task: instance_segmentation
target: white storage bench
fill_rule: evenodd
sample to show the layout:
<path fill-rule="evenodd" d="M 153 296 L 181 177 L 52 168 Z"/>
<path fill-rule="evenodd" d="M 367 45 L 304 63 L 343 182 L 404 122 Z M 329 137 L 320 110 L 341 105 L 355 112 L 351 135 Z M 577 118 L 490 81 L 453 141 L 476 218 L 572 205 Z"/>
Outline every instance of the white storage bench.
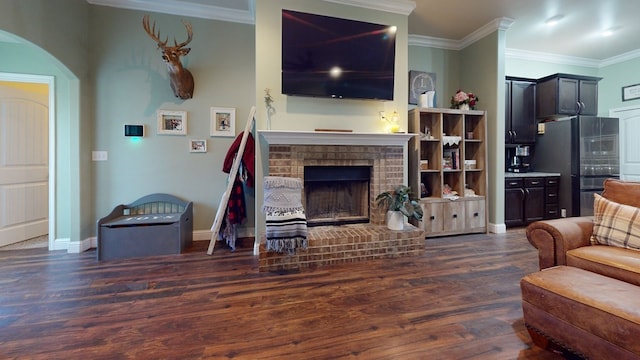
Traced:
<path fill-rule="evenodd" d="M 97 260 L 106 260 L 158 255 L 179 254 L 192 243 L 193 219 L 193 204 L 168 194 L 158 193 L 145 196 L 127 205 L 117 205 L 110 214 L 98 220 L 97 225 Z"/>

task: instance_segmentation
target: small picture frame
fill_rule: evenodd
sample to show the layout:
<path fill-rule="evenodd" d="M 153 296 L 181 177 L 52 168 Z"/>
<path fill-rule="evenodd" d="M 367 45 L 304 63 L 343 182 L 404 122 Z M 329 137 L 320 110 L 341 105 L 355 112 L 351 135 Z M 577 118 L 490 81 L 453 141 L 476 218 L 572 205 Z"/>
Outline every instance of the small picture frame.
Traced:
<path fill-rule="evenodd" d="M 187 135 L 187 111 L 182 111 L 158 110 L 157 113 L 157 134 L 176 135 Z"/>
<path fill-rule="evenodd" d="M 627 101 L 631 100 L 638 99 L 640 98 L 640 84 L 633 84 L 635 85 L 631 85 L 623 87 L 622 88 L 622 101 Z"/>
<path fill-rule="evenodd" d="M 235 137 L 235 108 L 212 107 L 210 117 L 210 136 Z"/>
<path fill-rule="evenodd" d="M 206 140 L 202 140 L 198 139 L 199 140 L 190 140 L 189 145 L 189 151 L 193 153 L 206 153 L 207 151 L 207 144 Z"/>

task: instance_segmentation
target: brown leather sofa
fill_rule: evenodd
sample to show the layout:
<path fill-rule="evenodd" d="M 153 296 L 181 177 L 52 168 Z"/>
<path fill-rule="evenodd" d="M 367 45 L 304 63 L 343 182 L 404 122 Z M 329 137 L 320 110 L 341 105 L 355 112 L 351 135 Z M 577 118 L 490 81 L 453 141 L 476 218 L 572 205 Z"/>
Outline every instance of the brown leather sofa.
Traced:
<path fill-rule="evenodd" d="M 604 245 L 592 245 L 590 241 L 593 227 L 592 217 L 574 217 L 540 221 L 530 224 L 526 230 L 526 235 L 529 241 L 538 250 L 540 270 L 559 265 L 566 265 L 580 268 L 637 285 L 640 285 L 640 251 Z M 612 179 L 606 179 L 602 196 L 607 199 L 622 204 L 640 207 L 640 183 L 623 181 Z"/>
<path fill-rule="evenodd" d="M 524 321 L 535 345 L 583 358 L 602 359 L 640 359 L 640 343 L 636 342 L 640 335 L 640 251 L 607 245 L 592 245 L 590 240 L 594 226 L 592 217 L 576 217 L 534 222 L 527 227 L 526 235 L 530 243 L 538 249 L 540 271 L 524 277 L 521 282 Z M 608 178 L 604 185 L 603 197 L 620 204 L 640 207 L 640 183 L 625 182 Z"/>

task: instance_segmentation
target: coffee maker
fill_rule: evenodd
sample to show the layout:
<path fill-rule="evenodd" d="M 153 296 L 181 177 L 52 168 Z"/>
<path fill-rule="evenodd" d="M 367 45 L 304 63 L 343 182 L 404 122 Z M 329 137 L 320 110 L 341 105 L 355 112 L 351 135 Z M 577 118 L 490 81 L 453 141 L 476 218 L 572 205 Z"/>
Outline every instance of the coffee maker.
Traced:
<path fill-rule="evenodd" d="M 508 160 L 507 171 L 512 172 L 519 173 L 528 172 L 530 169 L 530 145 L 516 145 L 515 147 L 507 149 L 507 158 Z"/>

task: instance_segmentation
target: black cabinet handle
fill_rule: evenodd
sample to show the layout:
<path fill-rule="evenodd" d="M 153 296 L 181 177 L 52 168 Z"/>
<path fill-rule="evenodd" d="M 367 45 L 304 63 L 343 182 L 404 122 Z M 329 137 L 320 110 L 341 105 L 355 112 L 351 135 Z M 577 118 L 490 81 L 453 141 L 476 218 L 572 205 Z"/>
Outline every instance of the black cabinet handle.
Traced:
<path fill-rule="evenodd" d="M 433 216 L 430 216 L 430 220 L 435 220 L 435 216 L 431 215 Z"/>
<path fill-rule="evenodd" d="M 457 214 L 453 214 L 453 218 L 457 218 Z"/>
<path fill-rule="evenodd" d="M 477 213 L 476 211 L 473 215 L 474 217 L 478 217 L 479 215 L 478 211 Z"/>

